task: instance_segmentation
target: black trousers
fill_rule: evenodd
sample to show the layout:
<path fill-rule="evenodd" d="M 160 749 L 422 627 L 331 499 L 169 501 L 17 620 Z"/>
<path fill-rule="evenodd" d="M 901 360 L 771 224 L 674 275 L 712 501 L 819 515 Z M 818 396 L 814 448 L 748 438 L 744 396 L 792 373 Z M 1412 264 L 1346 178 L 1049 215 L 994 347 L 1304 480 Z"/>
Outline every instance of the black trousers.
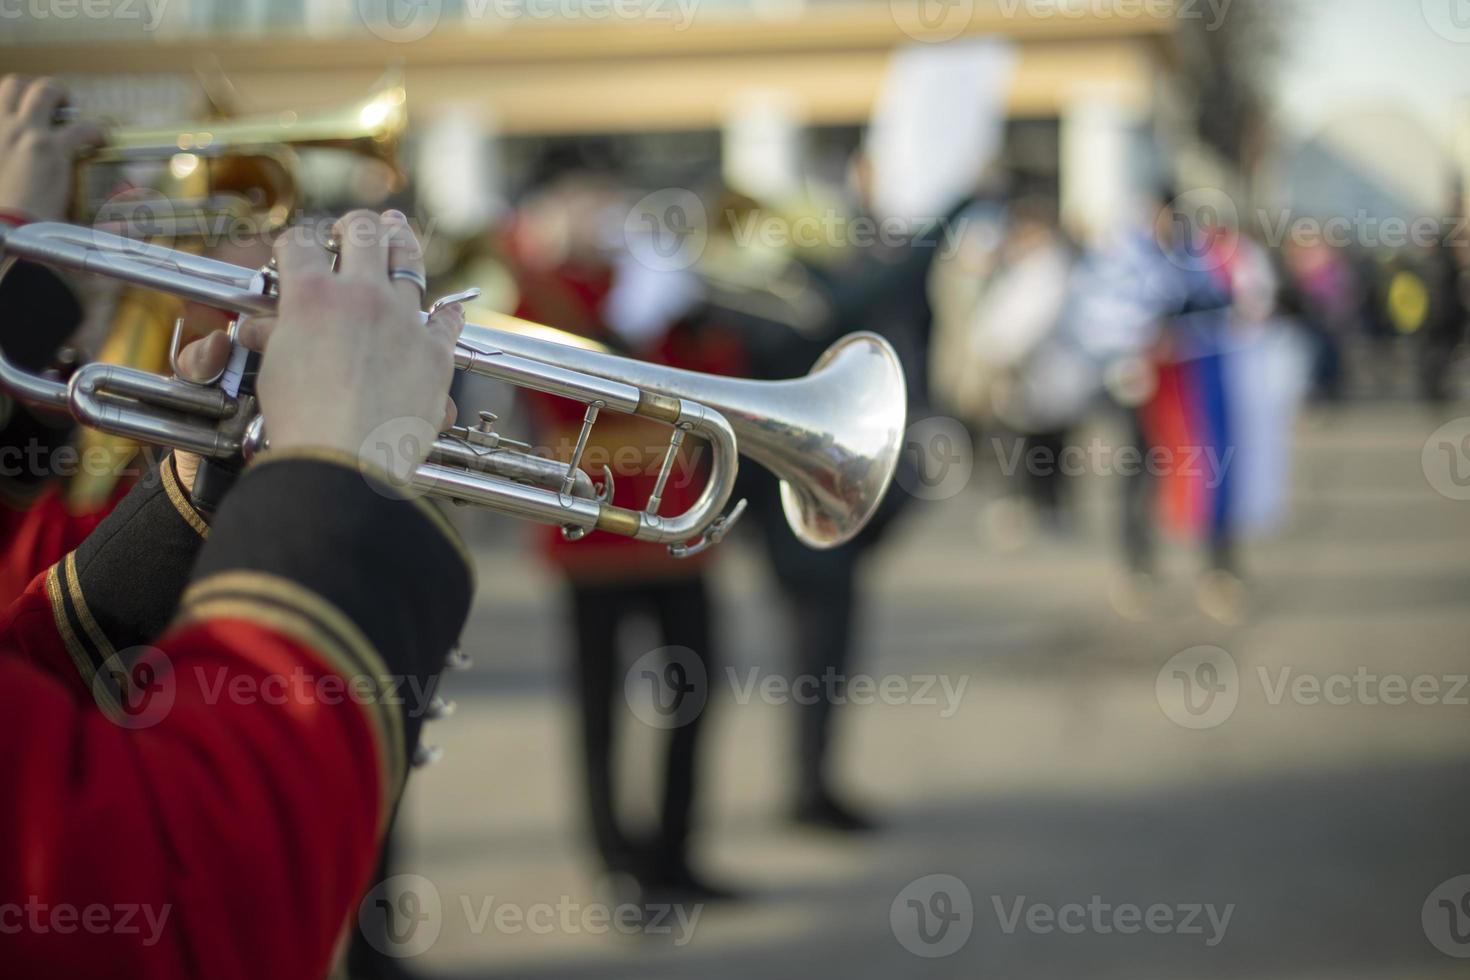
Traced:
<path fill-rule="evenodd" d="M 796 771 L 798 797 L 825 791 L 831 778 L 830 755 L 834 705 L 844 700 L 853 643 L 852 639 L 855 615 L 855 560 L 831 562 L 820 590 L 788 590 L 785 599 L 791 621 L 794 646 L 790 663 L 794 674 L 793 683 L 803 676 L 816 677 L 820 696 L 813 699 L 805 698 L 797 702 Z"/>
<path fill-rule="evenodd" d="M 795 771 L 797 796 L 815 794 L 827 789 L 832 774 L 830 760 L 835 706 L 843 700 L 852 657 L 857 606 L 856 577 L 863 546 L 854 541 L 830 550 L 816 551 L 799 543 L 773 506 L 761 512 L 760 528 L 782 600 L 790 646 L 787 663 L 794 691 L 809 691 L 807 682 L 795 687 L 802 677 L 816 677 L 818 697 L 793 700 L 796 713 Z"/>
<path fill-rule="evenodd" d="M 604 864 L 612 870 L 676 872 L 685 868 L 696 788 L 696 749 L 717 667 L 713 658 L 710 602 L 703 576 L 669 582 L 626 584 L 570 584 L 569 595 L 574 624 L 576 687 L 579 701 L 585 797 L 594 843 Z M 650 616 L 660 632 L 662 646 L 686 647 L 702 662 L 707 680 L 705 707 L 669 730 L 663 765 L 663 787 L 658 823 L 650 837 L 644 838 L 629 832 L 618 819 L 614 779 L 617 722 L 632 715 L 625 697 L 625 671 L 642 650 L 625 659 L 617 641 L 621 625 L 632 616 Z"/>
<path fill-rule="evenodd" d="M 1068 445 L 1066 428 L 1018 435 L 1021 464 L 1019 475 L 1019 489 L 1040 513 L 1053 517 L 1060 514 L 1064 505 L 1067 475 L 1062 472 L 1062 455 Z M 1040 465 L 1033 468 L 1029 460 L 1033 452 L 1038 452 Z"/>

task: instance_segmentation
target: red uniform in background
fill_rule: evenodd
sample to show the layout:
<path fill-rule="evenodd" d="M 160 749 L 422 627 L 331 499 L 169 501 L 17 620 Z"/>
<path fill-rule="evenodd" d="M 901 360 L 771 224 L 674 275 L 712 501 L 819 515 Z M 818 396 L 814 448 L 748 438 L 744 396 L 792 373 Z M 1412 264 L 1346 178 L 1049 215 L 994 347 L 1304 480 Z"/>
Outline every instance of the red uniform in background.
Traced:
<path fill-rule="evenodd" d="M 49 567 L 78 545 L 110 511 L 124 492 L 121 488 L 102 510 L 78 514 L 70 512 L 66 505 L 61 487 L 53 484 L 28 505 L 17 500 L 0 502 L 0 559 L 0 605 L 11 603 L 39 572 Z"/>

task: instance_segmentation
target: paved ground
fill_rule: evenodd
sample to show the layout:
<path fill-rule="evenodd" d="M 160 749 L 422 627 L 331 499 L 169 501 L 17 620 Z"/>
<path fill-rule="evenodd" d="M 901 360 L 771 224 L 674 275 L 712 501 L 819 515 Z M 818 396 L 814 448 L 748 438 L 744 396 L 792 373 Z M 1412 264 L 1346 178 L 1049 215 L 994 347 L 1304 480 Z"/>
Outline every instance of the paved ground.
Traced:
<path fill-rule="evenodd" d="M 1358 407 L 1300 432 L 1291 526 L 1248 550 L 1253 613 L 1236 629 L 1213 624 L 1192 607 L 1193 556 L 1171 553 L 1172 578 L 1151 624 L 1128 625 L 1110 610 L 1109 486 L 1089 484 L 1077 532 L 1008 552 L 985 546 L 975 531 L 984 488 L 923 508 L 870 570 L 861 669 L 874 675 L 937 675 L 966 688 L 953 714 L 941 704 L 867 705 L 847 708 L 843 759 L 850 786 L 884 817 L 885 832 L 857 843 L 794 831 L 783 824 L 788 713 L 780 706 L 723 698 L 711 727 L 705 850 L 713 867 L 753 897 L 659 936 L 596 935 L 579 925 L 581 912 L 599 897 L 581 844 L 554 584 L 505 542 L 480 546 L 481 592 L 469 636 L 477 667 L 450 680 L 460 713 L 430 729 L 447 758 L 415 780 L 406 806 L 408 838 L 401 870 L 427 876 L 440 896 L 439 937 L 412 966 L 440 976 L 879 978 L 905 977 L 1465 977 L 1470 966 L 1432 944 L 1470 954 L 1449 927 L 1470 941 L 1470 903 L 1464 881 L 1427 901 L 1436 886 L 1470 870 L 1470 690 L 1453 688 L 1470 667 L 1470 506 L 1432 491 L 1420 460 L 1427 436 L 1446 419 L 1405 404 Z M 771 593 L 751 550 L 729 543 L 718 574 L 726 655 L 743 671 L 782 663 Z M 1221 679 L 1209 729 L 1181 728 L 1180 675 L 1211 683 L 1196 665 L 1165 662 L 1198 644 L 1222 647 L 1239 674 Z M 1436 704 L 1367 703 L 1398 690 L 1357 674 L 1437 680 Z M 1344 704 L 1310 703 L 1283 682 L 1352 684 Z M 538 902 L 567 909 L 534 930 L 495 915 L 505 903 L 527 915 Z M 631 776 L 648 774 L 629 748 Z M 653 734 L 634 722 L 634 744 Z"/>

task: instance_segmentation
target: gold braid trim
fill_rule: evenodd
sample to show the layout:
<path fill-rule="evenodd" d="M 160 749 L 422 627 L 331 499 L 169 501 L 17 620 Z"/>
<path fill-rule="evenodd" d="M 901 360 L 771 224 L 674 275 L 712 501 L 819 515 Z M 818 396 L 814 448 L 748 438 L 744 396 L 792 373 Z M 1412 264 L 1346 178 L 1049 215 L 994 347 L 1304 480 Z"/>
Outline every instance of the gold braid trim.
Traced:
<path fill-rule="evenodd" d="M 387 703 L 391 678 L 384 663 L 363 633 L 346 615 L 317 594 L 287 579 L 258 572 L 235 571 L 217 574 L 200 581 L 186 591 L 176 625 L 193 623 L 212 618 L 237 618 L 253 622 L 292 637 L 315 651 L 332 669 L 351 684 L 359 677 L 371 678 L 377 695 L 368 704 L 348 695 L 365 713 L 385 770 L 382 824 L 384 828 L 408 769 L 404 753 L 403 717 L 396 705 Z"/>
<path fill-rule="evenodd" d="M 172 454 L 159 467 L 163 486 L 169 499 L 182 518 L 203 538 L 207 539 L 209 532 L 209 525 L 188 499 L 188 495 L 179 481 L 175 468 Z"/>
<path fill-rule="evenodd" d="M 75 632 L 66 609 L 66 602 L 61 581 L 61 562 L 50 568 L 46 575 L 45 586 L 52 609 L 54 623 L 66 649 L 84 684 L 105 712 L 120 712 L 121 708 L 111 689 L 104 684 L 99 685 L 95 665 L 92 657 Z M 102 662 L 106 659 L 99 656 L 97 661 Z M 74 557 L 69 554 L 66 560 L 70 560 Z"/>
<path fill-rule="evenodd" d="M 86 604 L 79 582 L 74 550 L 64 558 L 64 570 L 67 581 L 67 589 L 77 616 L 85 632 L 96 648 L 99 660 L 104 662 L 116 653 L 106 635 L 95 620 Z"/>

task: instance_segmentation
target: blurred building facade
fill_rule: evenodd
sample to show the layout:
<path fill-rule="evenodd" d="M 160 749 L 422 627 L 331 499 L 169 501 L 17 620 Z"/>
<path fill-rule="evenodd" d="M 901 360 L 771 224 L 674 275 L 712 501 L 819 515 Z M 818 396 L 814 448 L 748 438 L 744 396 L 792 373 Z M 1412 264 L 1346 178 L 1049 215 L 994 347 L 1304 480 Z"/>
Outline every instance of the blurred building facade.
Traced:
<path fill-rule="evenodd" d="M 1008 41 L 1016 55 L 1004 111 L 1029 137 L 1020 141 L 1027 169 L 1054 172 L 1067 223 L 1083 235 L 1109 224 L 1132 184 L 1155 178 L 1147 147 L 1189 141 L 1192 102 L 1179 77 L 1176 34 L 1185 10 L 1167 2 L 1132 5 L 991 2 L 927 5 L 920 0 L 820 2 L 813 0 L 428 0 L 109 0 L 25 0 L 0 19 L 0 68 L 63 75 L 87 102 L 117 119 L 188 118 L 195 104 L 193 73 L 202 66 L 222 70 L 238 90 L 242 110 L 269 110 L 344 103 L 362 94 L 389 66 L 401 66 L 408 81 L 411 117 L 417 130 L 447 115 L 504 138 L 583 134 L 727 134 L 762 130 L 750 122 L 750 106 L 772 107 L 788 123 L 806 130 L 857 128 L 867 122 L 893 52 L 904 46 L 983 35 Z"/>

